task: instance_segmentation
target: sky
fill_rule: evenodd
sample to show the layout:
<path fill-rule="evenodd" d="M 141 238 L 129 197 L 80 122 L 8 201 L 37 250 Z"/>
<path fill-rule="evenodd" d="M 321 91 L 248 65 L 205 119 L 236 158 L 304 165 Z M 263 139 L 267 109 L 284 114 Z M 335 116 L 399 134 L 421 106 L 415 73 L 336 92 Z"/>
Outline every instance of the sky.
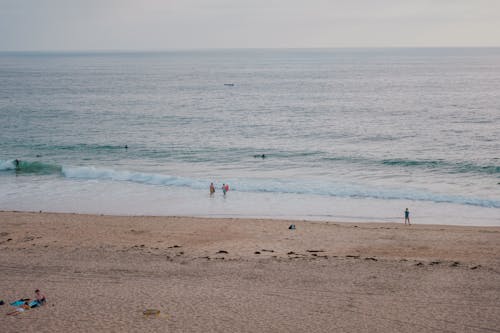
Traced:
<path fill-rule="evenodd" d="M 0 0 L 0 51 L 149 50 L 236 48 L 326 48 L 349 47 L 451 47 L 500 46 L 500 0 Z"/>

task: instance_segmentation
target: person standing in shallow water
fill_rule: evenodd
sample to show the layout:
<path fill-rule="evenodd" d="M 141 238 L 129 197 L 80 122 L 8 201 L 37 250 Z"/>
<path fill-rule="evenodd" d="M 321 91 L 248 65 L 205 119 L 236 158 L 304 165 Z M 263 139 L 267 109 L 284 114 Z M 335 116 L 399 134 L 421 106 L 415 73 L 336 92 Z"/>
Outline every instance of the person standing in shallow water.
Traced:
<path fill-rule="evenodd" d="M 226 186 L 227 185 L 223 184 L 221 190 L 222 188 L 223 195 L 225 196 L 227 191 L 226 188 Z"/>
<path fill-rule="evenodd" d="M 211 183 L 210 186 L 209 191 L 210 189 L 210 195 L 213 195 L 215 192 L 215 188 L 213 183 Z"/>
<path fill-rule="evenodd" d="M 410 213 L 407 207 L 404 213 L 405 215 L 405 226 L 406 224 L 410 225 Z"/>

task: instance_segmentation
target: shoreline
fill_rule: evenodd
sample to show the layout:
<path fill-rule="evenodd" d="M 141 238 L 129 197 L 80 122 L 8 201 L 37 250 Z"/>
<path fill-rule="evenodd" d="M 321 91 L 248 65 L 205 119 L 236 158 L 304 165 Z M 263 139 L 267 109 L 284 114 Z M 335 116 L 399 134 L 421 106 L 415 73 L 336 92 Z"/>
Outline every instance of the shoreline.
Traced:
<path fill-rule="evenodd" d="M 500 308 L 497 303 L 500 296 L 500 227 L 485 227 L 434 225 L 410 225 L 387 223 L 351 223 L 255 219 L 134 216 L 121 216 L 0 211 L 0 299 L 10 302 L 21 297 L 30 297 L 35 289 L 41 289 L 48 299 L 47 305 L 13 317 L 4 315 L 13 307 L 6 304 L 0 307 L 0 325 L 8 332 L 30 331 L 53 332 L 165 331 L 180 332 L 330 332 L 335 329 L 347 332 L 455 331 L 496 331 L 500 324 Z M 143 316 L 142 311 L 149 308 L 161 310 L 160 316 L 152 318 Z M 290 224 L 296 224 L 296 230 L 287 229 Z"/>
<path fill-rule="evenodd" d="M 7 213 L 47 214 L 62 215 L 77 215 L 82 216 L 95 217 L 140 218 L 185 218 L 213 220 L 223 219 L 240 220 L 259 220 L 295 222 L 322 223 L 330 223 L 345 224 L 349 225 L 356 224 L 368 225 L 373 224 L 404 225 L 404 216 L 401 217 L 401 222 L 381 221 L 377 221 L 375 218 L 371 221 L 365 221 L 361 220 L 357 221 L 340 221 L 335 219 L 327 220 L 319 219 L 321 220 L 302 218 L 298 218 L 266 217 L 253 217 L 239 216 L 230 214 L 224 215 L 177 215 L 145 214 L 124 214 L 104 213 L 66 212 L 37 210 L 20 210 L 0 209 L 0 214 Z M 446 227 L 473 228 L 491 228 L 500 230 L 500 226 L 492 225 L 464 225 L 458 224 L 454 225 L 450 224 L 428 223 L 412 223 L 411 226 Z"/>
<path fill-rule="evenodd" d="M 271 216 L 267 215 L 259 216 L 235 214 L 230 213 L 224 214 L 202 214 L 198 215 L 194 214 L 158 214 L 128 213 L 123 214 L 112 212 L 104 212 L 100 213 L 90 212 L 78 212 L 50 210 L 35 210 L 13 209 L 0 209 L 0 213 L 14 213 L 45 214 L 68 215 L 93 216 L 98 217 L 106 216 L 109 217 L 120 217 L 125 218 L 129 217 L 146 218 L 185 218 L 215 220 L 223 219 L 242 220 L 257 220 L 280 221 L 287 221 L 291 223 L 301 222 L 316 223 L 326 223 L 370 225 L 371 224 L 404 225 L 404 218 L 403 214 L 400 218 L 391 217 L 392 221 L 382 218 L 379 220 L 374 217 L 364 217 L 357 219 L 351 216 L 347 216 L 345 220 L 341 220 L 340 216 L 331 216 L 331 218 L 323 215 L 317 215 L 322 217 L 304 216 Z M 415 226 L 443 227 L 484 228 L 495 228 L 500 229 L 500 221 L 498 224 L 483 224 L 479 225 L 469 224 L 464 224 L 430 223 L 426 220 L 422 221 L 418 218 L 411 216 L 412 221 L 415 220 L 419 221 L 410 225 Z M 397 219 L 399 222 L 393 221 Z"/>
<path fill-rule="evenodd" d="M 302 244 L 302 251 L 306 251 L 305 245 L 324 248 L 323 252 L 348 251 L 365 254 L 369 257 L 376 255 L 386 256 L 392 259 L 427 259 L 460 260 L 469 259 L 483 261 L 487 259 L 496 259 L 500 265 L 500 256 L 495 256 L 495 251 L 488 252 L 488 257 L 475 246 L 475 242 L 484 242 L 483 235 L 498 237 L 499 244 L 490 243 L 500 254 L 500 227 L 492 226 L 473 226 L 426 224 L 411 224 L 384 222 L 347 222 L 254 218 L 174 216 L 122 215 L 8 211 L 0 211 L 0 220 L 23 219 L 25 224 L 38 223 L 39 228 L 31 232 L 44 233 L 43 227 L 61 231 L 62 226 L 69 231 L 77 229 L 81 236 L 85 235 L 92 242 L 80 243 L 90 247 L 98 246 L 102 243 L 124 246 L 132 242 L 163 243 L 162 236 L 188 242 L 199 252 L 206 252 L 205 243 L 230 242 L 234 253 L 241 258 L 254 257 L 252 252 L 247 253 L 237 248 L 237 244 L 255 247 L 255 251 L 259 250 L 257 244 L 265 244 L 268 248 L 274 245 L 281 248 L 281 256 L 289 248 L 296 247 L 297 242 Z M 113 237 L 92 239 L 94 233 L 102 234 L 103 230 L 131 233 L 137 236 L 126 241 Z M 50 236 L 66 242 L 68 246 L 78 238 L 74 233 L 58 232 Z M 144 226 L 142 232 L 134 229 L 137 224 Z M 462 253 L 461 245 L 468 249 L 467 254 Z M 297 230 L 287 229 L 292 224 L 296 225 Z M 192 239 L 183 235 L 187 233 L 193 235 Z M 0 246 L 6 242 L 0 240 Z"/>

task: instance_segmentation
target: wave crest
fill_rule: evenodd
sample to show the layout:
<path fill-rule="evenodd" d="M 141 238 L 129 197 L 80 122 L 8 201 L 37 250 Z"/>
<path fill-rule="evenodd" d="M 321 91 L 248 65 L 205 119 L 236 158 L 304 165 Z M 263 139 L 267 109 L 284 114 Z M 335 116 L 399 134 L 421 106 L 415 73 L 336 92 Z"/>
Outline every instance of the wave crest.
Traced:
<path fill-rule="evenodd" d="M 448 203 L 486 207 L 500 208 L 500 201 L 471 197 L 442 194 L 425 191 L 402 189 L 375 188 L 352 184 L 341 184 L 330 182 L 313 182 L 297 180 L 255 179 L 226 179 L 233 189 L 242 192 L 263 192 L 296 194 L 359 198 L 369 198 L 391 200 L 405 200 L 428 201 L 440 203 Z M 63 167 L 62 171 L 63 175 L 69 178 L 84 179 L 96 179 L 120 181 L 127 181 L 145 184 L 184 187 L 195 189 L 208 189 L 209 180 L 159 174 L 124 171 L 118 171 L 111 169 L 103 169 L 92 167 Z"/>
<path fill-rule="evenodd" d="M 17 166 L 14 160 L 9 160 L 7 161 L 0 161 L 0 171 L 11 171 L 9 170 L 15 171 L 18 173 L 25 173 L 44 174 L 48 174 L 61 173 L 62 167 L 57 165 L 49 164 L 36 161 L 29 161 L 19 160 L 19 164 Z"/>
<path fill-rule="evenodd" d="M 347 183 L 342 184 L 333 182 L 319 182 L 291 179 L 253 179 L 249 178 L 243 179 L 226 179 L 233 189 L 242 192 L 262 192 L 296 194 L 341 197 L 382 199 L 387 200 L 405 200 L 428 201 L 439 203 L 448 203 L 496 208 L 500 208 L 500 201 L 496 200 L 456 195 L 434 193 L 429 191 L 407 189 L 383 188 Z M 172 175 L 149 173 L 93 167 L 94 166 L 71 167 L 48 164 L 40 162 L 21 161 L 18 168 L 15 164 L 15 160 L 0 161 L 0 171 L 14 171 L 18 173 L 51 174 L 59 174 L 67 178 L 97 180 L 124 181 L 152 185 L 185 187 L 204 190 L 212 180 L 176 176 Z"/>

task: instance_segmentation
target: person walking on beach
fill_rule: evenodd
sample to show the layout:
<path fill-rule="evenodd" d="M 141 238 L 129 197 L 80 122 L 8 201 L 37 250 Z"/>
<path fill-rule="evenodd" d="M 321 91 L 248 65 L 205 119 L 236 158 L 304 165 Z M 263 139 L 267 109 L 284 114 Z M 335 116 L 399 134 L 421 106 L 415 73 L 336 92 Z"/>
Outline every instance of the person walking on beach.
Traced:
<path fill-rule="evenodd" d="M 407 207 L 404 213 L 405 215 L 405 226 L 406 224 L 410 225 L 410 213 Z"/>
<path fill-rule="evenodd" d="M 215 192 L 215 188 L 213 183 L 211 183 L 210 186 L 209 191 L 210 189 L 210 195 L 213 195 Z"/>

